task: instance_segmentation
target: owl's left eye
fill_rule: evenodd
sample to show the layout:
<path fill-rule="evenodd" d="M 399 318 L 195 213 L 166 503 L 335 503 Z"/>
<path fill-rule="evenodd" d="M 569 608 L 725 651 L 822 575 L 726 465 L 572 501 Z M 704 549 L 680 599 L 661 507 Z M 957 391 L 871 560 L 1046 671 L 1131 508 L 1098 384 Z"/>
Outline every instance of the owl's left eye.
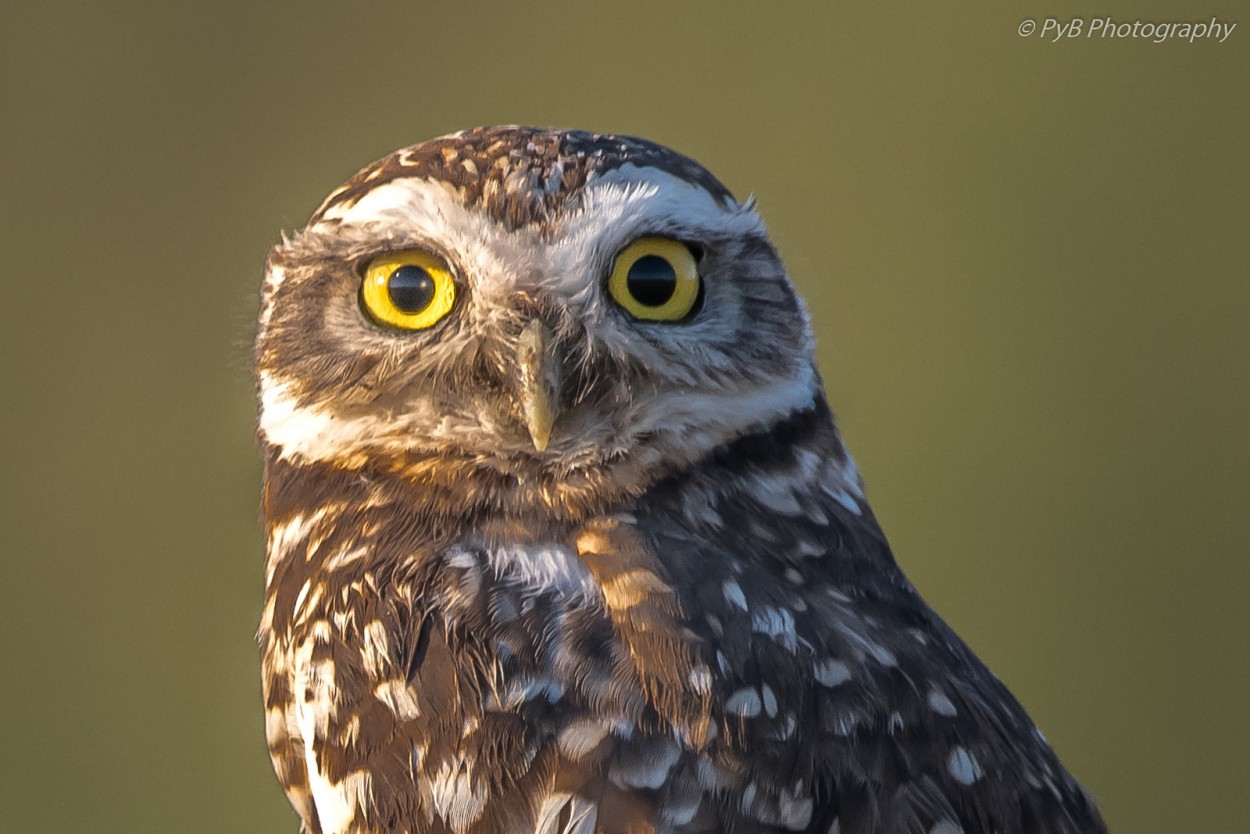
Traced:
<path fill-rule="evenodd" d="M 441 258 L 425 250 L 409 250 L 380 255 L 369 262 L 365 268 L 361 292 L 362 305 L 378 324 L 407 330 L 422 330 L 431 327 L 449 313 L 455 302 L 456 286 L 449 268 Z"/>
<path fill-rule="evenodd" d="M 643 237 L 633 242 L 617 255 L 608 282 L 609 295 L 635 319 L 662 322 L 679 322 L 688 318 L 698 303 L 701 286 L 701 280 L 695 255 L 688 246 L 675 240 L 658 237 Z"/>

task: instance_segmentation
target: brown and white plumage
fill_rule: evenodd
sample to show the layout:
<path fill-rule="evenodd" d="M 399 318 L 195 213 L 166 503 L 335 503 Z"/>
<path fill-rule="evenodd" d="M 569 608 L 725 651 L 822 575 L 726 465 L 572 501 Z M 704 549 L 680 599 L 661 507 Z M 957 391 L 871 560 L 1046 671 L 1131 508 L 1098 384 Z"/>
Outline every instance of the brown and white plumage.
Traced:
<path fill-rule="evenodd" d="M 270 255 L 256 355 L 265 471 L 266 601 L 261 627 L 268 737 L 278 777 L 310 832 L 879 832 L 1095 832 L 1105 830 L 1096 810 L 1009 693 L 920 599 L 895 564 L 830 414 L 814 366 L 809 322 L 756 213 L 693 161 L 641 139 L 528 128 L 484 128 L 406 148 L 365 169 L 329 197 L 305 228 Z M 362 268 L 380 253 L 427 250 L 447 263 L 456 283 L 455 307 L 428 330 L 388 330 L 361 310 Z M 680 242 L 698 257 L 699 302 L 681 321 L 639 321 L 614 302 L 605 285 L 618 252 L 648 235 Z"/>

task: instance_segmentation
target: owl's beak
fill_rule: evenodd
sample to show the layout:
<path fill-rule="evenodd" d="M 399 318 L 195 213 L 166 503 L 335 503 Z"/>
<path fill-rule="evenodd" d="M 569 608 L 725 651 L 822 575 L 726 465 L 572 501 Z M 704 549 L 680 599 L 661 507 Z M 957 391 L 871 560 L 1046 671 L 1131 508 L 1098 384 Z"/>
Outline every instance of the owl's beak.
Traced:
<path fill-rule="evenodd" d="M 551 341 L 551 334 L 541 321 L 534 319 L 521 332 L 518 343 L 519 385 L 520 405 L 535 449 L 540 452 L 547 448 L 556 414 L 556 409 L 553 403 L 558 402 L 559 381 L 557 377 L 557 363 L 549 362 L 546 353 L 547 344 Z"/>

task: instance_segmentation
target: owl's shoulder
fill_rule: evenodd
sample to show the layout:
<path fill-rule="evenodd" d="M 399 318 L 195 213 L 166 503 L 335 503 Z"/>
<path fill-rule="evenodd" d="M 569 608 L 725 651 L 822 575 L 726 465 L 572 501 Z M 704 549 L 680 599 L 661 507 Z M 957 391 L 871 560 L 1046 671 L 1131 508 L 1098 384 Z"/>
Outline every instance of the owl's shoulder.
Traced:
<path fill-rule="evenodd" d="M 760 437 L 747 437 L 692 472 L 662 484 L 639 503 L 636 526 L 665 568 L 688 627 L 698 635 L 699 653 L 713 670 L 713 718 L 732 741 L 721 754 L 749 758 L 753 777 L 744 787 L 743 812 L 764 824 L 828 830 L 837 819 L 841 832 L 911 830 L 947 832 L 993 830 L 1103 831 L 1094 805 L 1060 763 L 1019 703 L 927 605 L 902 574 L 868 506 L 855 466 L 819 407 Z"/>

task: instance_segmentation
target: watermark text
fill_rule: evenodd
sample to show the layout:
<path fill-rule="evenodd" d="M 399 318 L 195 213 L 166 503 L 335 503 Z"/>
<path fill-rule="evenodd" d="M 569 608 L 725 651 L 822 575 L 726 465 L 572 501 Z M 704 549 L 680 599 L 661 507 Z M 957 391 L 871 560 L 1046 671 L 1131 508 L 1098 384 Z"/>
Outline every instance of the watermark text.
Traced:
<path fill-rule="evenodd" d="M 1237 27 L 1237 22 L 1224 22 L 1214 17 L 1207 21 L 1180 21 L 1158 22 L 1137 20 L 1133 21 L 1118 21 L 1110 17 L 1074 18 L 1069 19 L 1047 18 L 1041 20 L 1027 19 L 1020 23 L 1017 32 L 1022 37 L 1037 37 L 1053 43 L 1075 39 L 1132 39 L 1163 43 L 1169 41 L 1210 41 L 1223 43 Z"/>

